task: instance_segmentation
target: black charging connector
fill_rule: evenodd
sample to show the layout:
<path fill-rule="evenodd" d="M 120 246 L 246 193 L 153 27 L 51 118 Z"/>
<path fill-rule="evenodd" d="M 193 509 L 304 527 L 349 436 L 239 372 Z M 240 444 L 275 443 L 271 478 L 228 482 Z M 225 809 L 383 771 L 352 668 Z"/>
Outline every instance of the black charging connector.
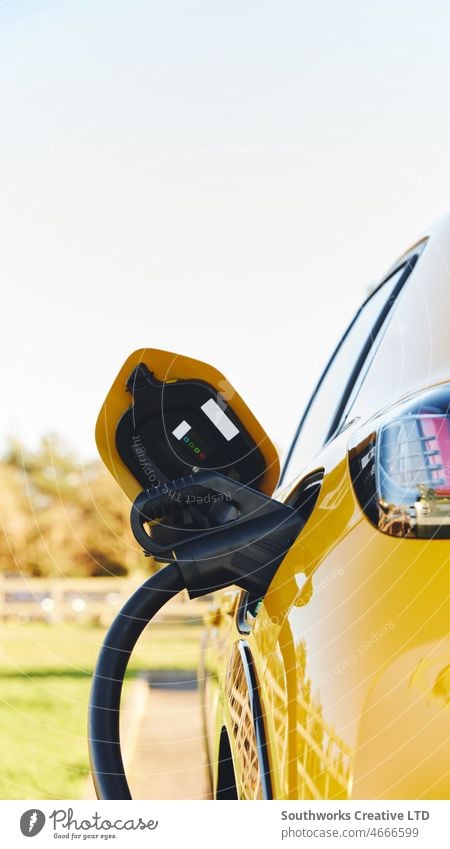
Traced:
<path fill-rule="evenodd" d="M 161 562 L 178 562 L 190 597 L 195 598 L 233 584 L 258 596 L 264 595 L 282 559 L 302 528 L 302 518 L 294 509 L 265 495 L 259 491 L 243 485 L 217 472 L 201 471 L 168 484 L 143 491 L 134 502 L 131 513 L 131 526 L 135 537 L 146 553 Z M 157 524 L 147 533 L 144 525 L 157 520 Z"/>
<path fill-rule="evenodd" d="M 301 530 L 303 522 L 299 513 L 292 508 L 216 472 L 202 471 L 166 485 L 143 491 L 133 504 L 131 518 L 134 535 L 147 554 L 169 564 L 150 578 L 126 603 L 108 631 L 97 662 L 92 685 L 89 714 L 89 745 L 92 770 L 98 799 L 131 799 L 120 750 L 119 718 L 121 692 L 128 660 L 141 633 L 152 618 L 169 599 L 185 588 L 192 599 L 234 584 L 260 598 L 264 596 L 279 565 Z M 158 524 L 151 527 L 151 537 L 146 530 L 146 525 L 157 520 Z"/>

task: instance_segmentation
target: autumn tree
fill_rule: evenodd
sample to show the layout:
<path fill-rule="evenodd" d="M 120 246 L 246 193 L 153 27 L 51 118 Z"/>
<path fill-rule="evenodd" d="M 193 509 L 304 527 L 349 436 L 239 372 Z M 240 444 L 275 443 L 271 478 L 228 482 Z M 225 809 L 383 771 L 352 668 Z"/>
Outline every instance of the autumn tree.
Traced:
<path fill-rule="evenodd" d="M 129 526 L 129 502 L 111 476 L 99 462 L 81 464 L 63 442 L 54 436 L 46 436 L 35 451 L 28 450 L 12 440 L 0 465 L 0 570 L 38 576 L 47 575 L 81 576 L 124 575 L 138 569 L 152 568 L 152 562 L 144 558 L 131 534 Z"/>

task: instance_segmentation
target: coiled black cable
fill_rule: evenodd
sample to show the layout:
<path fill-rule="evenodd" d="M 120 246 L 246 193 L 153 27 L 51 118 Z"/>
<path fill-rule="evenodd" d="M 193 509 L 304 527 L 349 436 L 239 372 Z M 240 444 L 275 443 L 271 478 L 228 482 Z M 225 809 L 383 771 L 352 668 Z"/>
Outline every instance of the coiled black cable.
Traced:
<path fill-rule="evenodd" d="M 140 635 L 148 623 L 163 606 L 186 586 L 177 563 L 173 562 L 156 573 L 141 586 L 127 601 L 107 632 L 95 669 L 90 698 L 88 726 L 90 761 L 96 791 L 98 799 L 127 800 L 132 798 L 125 774 L 121 751 L 119 725 L 120 700 L 124 677 L 129 658 Z"/>

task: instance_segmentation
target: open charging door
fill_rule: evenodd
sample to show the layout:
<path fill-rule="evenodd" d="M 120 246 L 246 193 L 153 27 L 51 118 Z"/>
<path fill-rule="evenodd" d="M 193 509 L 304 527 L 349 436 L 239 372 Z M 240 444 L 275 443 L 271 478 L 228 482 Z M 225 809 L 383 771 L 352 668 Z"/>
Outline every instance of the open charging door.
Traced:
<path fill-rule="evenodd" d="M 200 471 L 218 472 L 238 484 L 245 485 L 270 496 L 273 492 L 279 479 L 279 459 L 275 447 L 249 408 L 224 375 L 208 364 L 188 357 L 157 349 L 143 348 L 130 355 L 120 370 L 101 409 L 96 425 L 96 441 L 101 458 L 130 500 L 134 500 L 141 491 L 152 489 Z"/>

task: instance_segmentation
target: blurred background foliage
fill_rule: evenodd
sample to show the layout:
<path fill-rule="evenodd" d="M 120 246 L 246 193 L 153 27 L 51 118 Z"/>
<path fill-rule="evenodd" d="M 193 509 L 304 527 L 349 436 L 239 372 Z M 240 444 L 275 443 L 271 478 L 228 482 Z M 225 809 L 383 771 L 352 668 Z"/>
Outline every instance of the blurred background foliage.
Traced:
<path fill-rule="evenodd" d="M 131 535 L 129 524 L 130 504 L 109 473 L 99 462 L 80 463 L 67 445 L 55 435 L 46 435 L 35 450 L 29 450 L 12 439 L 0 462 L 0 573 L 11 575 L 84 577 L 97 576 L 125 576 L 144 566 L 142 554 Z"/>

